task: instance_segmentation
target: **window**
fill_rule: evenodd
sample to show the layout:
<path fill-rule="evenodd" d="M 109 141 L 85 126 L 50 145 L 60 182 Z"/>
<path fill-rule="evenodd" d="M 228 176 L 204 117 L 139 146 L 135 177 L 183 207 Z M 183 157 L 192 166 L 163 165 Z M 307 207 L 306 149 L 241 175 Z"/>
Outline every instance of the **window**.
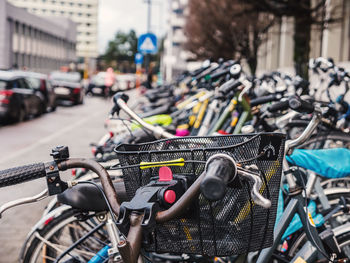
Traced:
<path fill-rule="evenodd" d="M 18 33 L 19 33 L 19 22 L 16 21 L 15 24 L 15 32 Z"/>
<path fill-rule="evenodd" d="M 86 26 L 89 27 L 92 25 L 89 23 L 87 23 Z"/>
<path fill-rule="evenodd" d="M 82 13 L 78 13 L 78 16 L 82 16 Z"/>
<path fill-rule="evenodd" d="M 17 87 L 24 89 L 30 89 L 30 88 L 28 84 L 24 79 L 20 78 L 21 79 L 17 79 L 18 84 L 19 86 Z"/>
<path fill-rule="evenodd" d="M 69 3 L 71 7 L 72 6 L 75 4 L 72 2 Z"/>

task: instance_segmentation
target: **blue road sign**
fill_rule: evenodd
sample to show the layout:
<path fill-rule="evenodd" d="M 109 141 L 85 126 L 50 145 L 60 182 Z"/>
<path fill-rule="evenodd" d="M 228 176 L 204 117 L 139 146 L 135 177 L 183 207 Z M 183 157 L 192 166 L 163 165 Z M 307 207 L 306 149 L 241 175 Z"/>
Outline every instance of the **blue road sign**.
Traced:
<path fill-rule="evenodd" d="M 142 53 L 156 53 L 157 51 L 157 37 L 152 33 L 148 33 L 146 34 L 142 34 L 138 39 L 138 51 Z"/>
<path fill-rule="evenodd" d="M 135 56 L 135 64 L 142 64 L 143 62 L 143 55 L 140 53 L 136 53 Z"/>

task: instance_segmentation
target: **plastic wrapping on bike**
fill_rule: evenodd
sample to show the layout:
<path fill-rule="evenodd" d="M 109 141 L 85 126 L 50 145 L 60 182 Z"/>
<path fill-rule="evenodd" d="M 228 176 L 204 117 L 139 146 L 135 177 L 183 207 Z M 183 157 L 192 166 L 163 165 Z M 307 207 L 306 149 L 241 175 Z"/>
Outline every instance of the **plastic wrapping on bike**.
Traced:
<path fill-rule="evenodd" d="M 260 191 L 263 196 L 271 200 L 272 204 L 271 208 L 266 209 L 254 204 L 250 196 L 251 184 L 245 181 L 240 187 L 229 187 L 223 199 L 215 202 L 210 202 L 201 195 L 183 215 L 182 217 L 165 223 L 157 223 L 151 234 L 150 242 L 142 244 L 147 251 L 155 251 L 159 253 L 178 253 L 199 254 L 207 256 L 224 256 L 244 253 L 250 251 L 256 251 L 271 246 L 273 241 L 273 235 L 280 183 L 284 150 L 284 135 L 276 133 L 262 133 L 260 134 L 201 137 L 186 137 L 162 140 L 148 143 L 134 145 L 126 144 L 118 146 L 115 150 L 121 166 L 126 189 L 129 198 L 132 199 L 137 189 L 149 183 L 151 177 L 158 176 L 159 165 L 150 166 L 146 169 L 140 169 L 140 162 L 163 162 L 162 166 L 168 166 L 174 174 L 179 174 L 187 176 L 194 181 L 204 170 L 206 160 L 211 156 L 217 153 L 224 153 L 230 155 L 239 164 L 256 164 L 261 173 L 263 185 Z M 185 161 L 180 166 L 175 162 L 164 162 L 177 159 Z"/>

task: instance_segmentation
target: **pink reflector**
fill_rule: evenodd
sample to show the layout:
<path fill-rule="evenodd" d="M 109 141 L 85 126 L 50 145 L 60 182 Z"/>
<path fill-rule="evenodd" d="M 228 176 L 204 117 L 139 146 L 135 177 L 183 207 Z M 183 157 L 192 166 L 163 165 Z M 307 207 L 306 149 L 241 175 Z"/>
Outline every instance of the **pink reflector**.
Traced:
<path fill-rule="evenodd" d="M 167 203 L 171 204 L 175 202 L 176 198 L 176 193 L 172 190 L 169 190 L 165 191 L 164 195 L 164 199 Z"/>
<path fill-rule="evenodd" d="M 159 181 L 162 182 L 169 181 L 173 180 L 173 174 L 170 168 L 168 167 L 161 167 L 159 170 Z"/>

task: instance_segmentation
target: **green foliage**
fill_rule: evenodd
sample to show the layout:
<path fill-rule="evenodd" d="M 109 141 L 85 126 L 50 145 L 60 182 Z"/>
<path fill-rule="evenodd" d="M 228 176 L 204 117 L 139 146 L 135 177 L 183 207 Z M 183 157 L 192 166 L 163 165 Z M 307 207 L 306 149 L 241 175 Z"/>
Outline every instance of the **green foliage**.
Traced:
<path fill-rule="evenodd" d="M 131 30 L 127 33 L 120 31 L 117 32 L 113 40 L 109 41 L 106 51 L 103 57 L 106 63 L 110 65 L 114 63 L 119 70 L 125 72 L 132 71 L 134 67 L 134 58 L 137 51 L 137 38 L 135 30 Z"/>

